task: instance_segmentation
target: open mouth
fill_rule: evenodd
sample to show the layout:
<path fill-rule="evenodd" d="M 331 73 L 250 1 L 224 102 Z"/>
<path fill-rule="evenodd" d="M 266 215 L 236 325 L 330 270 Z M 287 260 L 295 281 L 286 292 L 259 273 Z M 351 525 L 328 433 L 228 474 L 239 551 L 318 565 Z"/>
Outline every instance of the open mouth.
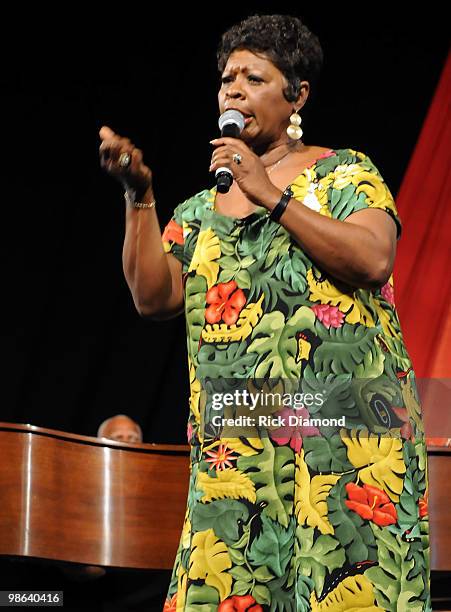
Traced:
<path fill-rule="evenodd" d="M 239 112 L 245 119 L 250 119 L 254 116 L 252 114 L 248 113 L 245 112 L 240 109 L 232 107 L 228 108 L 226 108 L 226 111 L 233 110 Z"/>
<path fill-rule="evenodd" d="M 242 129 L 246 129 L 250 122 L 254 119 L 254 115 L 244 112 L 240 109 L 239 109 L 231 107 L 226 109 L 227 111 L 232 110 L 237 111 L 243 116 L 244 120 L 244 128 Z"/>

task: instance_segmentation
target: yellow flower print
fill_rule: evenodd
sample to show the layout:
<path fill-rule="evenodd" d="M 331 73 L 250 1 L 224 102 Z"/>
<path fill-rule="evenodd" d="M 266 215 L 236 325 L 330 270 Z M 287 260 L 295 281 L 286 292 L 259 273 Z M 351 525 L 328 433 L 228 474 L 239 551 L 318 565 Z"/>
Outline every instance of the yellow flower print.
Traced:
<path fill-rule="evenodd" d="M 211 228 L 199 232 L 197 243 L 188 272 L 195 270 L 197 274 L 205 277 L 207 281 L 207 287 L 210 288 L 216 281 L 218 276 L 219 266 L 214 260 L 218 259 L 221 255 L 219 239 Z"/>
<path fill-rule="evenodd" d="M 326 278 L 321 276 L 317 269 L 312 268 L 308 270 L 306 277 L 310 290 L 309 299 L 314 302 L 336 306 L 346 315 L 345 320 L 347 323 L 354 324 L 359 323 L 368 327 L 375 327 L 374 319 L 369 311 L 361 301 L 356 296 L 354 292 L 348 294 L 341 291 Z"/>
<path fill-rule="evenodd" d="M 301 332 L 300 331 L 298 337 L 297 354 L 295 358 L 296 363 L 299 363 L 303 359 L 308 360 L 310 356 L 311 344 L 307 339 L 306 335 Z"/>
<path fill-rule="evenodd" d="M 185 514 L 184 522 L 182 531 L 181 538 L 182 547 L 186 549 L 187 548 L 189 547 L 191 539 L 191 522 L 189 518 L 189 510 L 187 507 Z"/>
<path fill-rule="evenodd" d="M 335 179 L 335 175 L 333 171 L 332 171 L 318 181 L 318 183 L 321 187 L 321 191 L 327 194 L 327 190 L 331 187 Z"/>
<path fill-rule="evenodd" d="M 311 209 L 325 216 L 331 217 L 332 216 L 328 206 L 328 201 L 327 192 L 322 191 L 318 183 L 312 183 L 312 189 L 309 190 L 306 196 L 303 201 L 304 204 Z"/>
<path fill-rule="evenodd" d="M 331 217 L 331 213 L 329 209 L 328 202 L 329 199 L 327 189 L 320 180 L 316 185 L 315 195 L 320 205 L 321 209 L 319 210 L 320 214 Z"/>
<path fill-rule="evenodd" d="M 334 189 L 341 190 L 347 186 L 352 183 L 357 184 L 361 181 L 357 177 L 357 183 L 354 181 L 355 177 L 360 175 L 364 172 L 359 164 L 346 164 L 344 165 L 338 165 L 335 169 L 334 174 L 334 180 L 332 185 Z"/>
<path fill-rule="evenodd" d="M 397 211 L 393 197 L 387 186 L 380 177 L 373 173 L 365 171 L 353 179 L 359 179 L 359 183 L 352 181 L 357 185 L 356 194 L 358 195 L 363 191 L 366 195 L 366 203 L 373 208 L 390 209 L 395 215 Z"/>
<path fill-rule="evenodd" d="M 351 154 L 360 158 L 361 159 L 365 158 L 364 157 L 364 154 L 360 153 L 355 150 L 349 148 L 348 150 Z"/>
<path fill-rule="evenodd" d="M 192 229 L 187 222 L 183 221 L 183 238 L 185 239 L 192 231 Z"/>
<path fill-rule="evenodd" d="M 314 170 L 307 169 L 300 175 L 299 175 L 291 185 L 291 188 L 293 193 L 293 197 L 299 201 L 303 201 L 304 197 L 306 196 L 310 181 L 315 180 L 316 178 L 316 174 Z M 309 174 L 306 172 L 309 171 Z"/>
<path fill-rule="evenodd" d="M 177 585 L 176 610 L 176 612 L 182 612 L 185 608 L 185 603 L 187 587 L 187 582 L 188 576 L 185 569 L 180 563 L 177 574 L 178 578 Z"/>
<path fill-rule="evenodd" d="M 383 609 L 374 603 L 375 596 L 373 590 L 373 586 L 369 579 L 363 574 L 358 574 L 353 576 L 346 576 L 341 582 L 318 603 L 316 592 L 313 590 L 310 596 L 310 604 L 312 612 L 329 612 L 333 610 L 337 610 L 353 612 L 383 612 Z"/>
<path fill-rule="evenodd" d="M 374 301 L 378 317 L 383 330 L 385 335 L 391 338 L 395 338 L 401 340 L 400 334 L 393 323 L 393 319 L 385 309 L 381 305 L 379 301 L 375 297 Z"/>
<path fill-rule="evenodd" d="M 321 181 L 318 181 L 316 173 L 314 169 L 307 168 L 296 180 L 292 185 L 293 197 L 298 200 L 311 209 L 323 215 L 331 217 L 331 214 L 328 205 L 328 200 L 327 187 L 324 186 Z"/>
<path fill-rule="evenodd" d="M 199 406 L 201 389 L 201 385 L 200 381 L 196 377 L 196 370 L 189 355 L 188 355 L 189 370 L 190 380 L 190 393 L 189 404 L 190 410 L 194 415 L 196 423 L 200 425 L 200 415 Z"/>
<path fill-rule="evenodd" d="M 231 591 L 233 578 L 228 570 L 232 567 L 232 562 L 227 545 L 216 536 L 213 528 L 197 532 L 193 535 L 191 552 L 189 562 L 189 571 L 188 575 L 189 579 L 194 580 L 200 579 L 205 581 L 205 584 L 216 589 L 219 593 L 220 599 L 223 600 L 228 597 Z M 195 605 L 193 606 L 188 605 L 188 609 L 192 610 L 196 608 L 205 609 L 212 609 L 212 606 Z"/>
<path fill-rule="evenodd" d="M 362 191 L 366 196 L 366 204 L 370 207 L 374 208 L 389 209 L 396 214 L 396 208 L 393 197 L 387 186 L 383 180 L 377 173 L 366 170 L 361 167 L 360 163 L 345 165 L 338 165 L 333 173 L 333 180 L 332 187 L 341 190 L 351 184 L 355 185 L 357 197 Z M 361 153 L 362 161 L 366 157 Z"/>

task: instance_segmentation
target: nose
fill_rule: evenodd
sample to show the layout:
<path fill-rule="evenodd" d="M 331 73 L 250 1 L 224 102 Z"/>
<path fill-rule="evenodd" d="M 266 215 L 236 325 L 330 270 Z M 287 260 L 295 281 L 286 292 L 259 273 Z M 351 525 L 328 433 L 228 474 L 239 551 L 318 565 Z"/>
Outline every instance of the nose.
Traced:
<path fill-rule="evenodd" d="M 229 90 L 226 95 L 227 98 L 230 99 L 240 99 L 244 98 L 244 95 L 242 91 L 236 88 L 232 89 L 234 90 Z"/>
<path fill-rule="evenodd" d="M 227 90 L 226 95 L 227 99 L 243 99 L 245 96 L 244 90 L 241 84 L 241 80 L 237 77 L 230 85 Z"/>

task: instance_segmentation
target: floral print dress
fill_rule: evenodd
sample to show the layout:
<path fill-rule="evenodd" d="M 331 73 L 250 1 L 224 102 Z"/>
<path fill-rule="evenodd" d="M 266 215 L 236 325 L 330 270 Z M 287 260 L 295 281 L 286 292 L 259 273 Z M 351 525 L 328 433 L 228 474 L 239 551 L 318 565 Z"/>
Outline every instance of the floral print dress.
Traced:
<path fill-rule="evenodd" d="M 203 191 L 177 206 L 163 234 L 164 249 L 182 261 L 190 384 L 188 439 L 191 449 L 190 482 L 185 519 L 164 611 L 356 611 L 397 610 L 413 612 L 431 610 L 429 586 L 429 549 L 427 503 L 427 461 L 421 410 L 412 366 L 405 347 L 394 302 L 393 277 L 381 289 L 359 289 L 337 281 L 314 263 L 282 225 L 270 220 L 264 207 L 241 220 L 214 211 L 215 188 Z M 399 237 L 401 229 L 393 197 L 376 167 L 366 154 L 349 149 L 329 150 L 301 173 L 291 185 L 294 199 L 318 213 L 339 220 L 363 208 L 383 209 L 395 220 Z M 273 420 L 265 426 L 250 423 L 244 428 L 213 425 L 212 392 L 232 392 L 239 385 L 259 391 L 289 390 L 323 399 L 316 404 L 281 403 L 268 409 Z M 238 415 L 238 407 L 228 406 L 223 414 Z M 301 416 L 296 425 L 287 425 L 289 415 Z"/>

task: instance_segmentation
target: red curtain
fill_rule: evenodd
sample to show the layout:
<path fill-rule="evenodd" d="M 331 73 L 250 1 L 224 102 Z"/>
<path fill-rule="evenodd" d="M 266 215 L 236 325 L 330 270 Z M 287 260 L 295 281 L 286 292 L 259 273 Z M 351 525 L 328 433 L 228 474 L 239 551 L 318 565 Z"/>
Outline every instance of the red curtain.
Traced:
<path fill-rule="evenodd" d="M 451 325 L 450 321 L 451 279 L 451 177 L 450 172 L 451 150 L 450 96 L 451 90 L 451 53 L 447 60 L 431 105 L 397 197 L 397 206 L 403 225 L 403 233 L 399 242 L 394 276 L 396 304 L 406 345 L 413 362 L 414 369 L 418 377 L 432 377 L 451 378 Z"/>

